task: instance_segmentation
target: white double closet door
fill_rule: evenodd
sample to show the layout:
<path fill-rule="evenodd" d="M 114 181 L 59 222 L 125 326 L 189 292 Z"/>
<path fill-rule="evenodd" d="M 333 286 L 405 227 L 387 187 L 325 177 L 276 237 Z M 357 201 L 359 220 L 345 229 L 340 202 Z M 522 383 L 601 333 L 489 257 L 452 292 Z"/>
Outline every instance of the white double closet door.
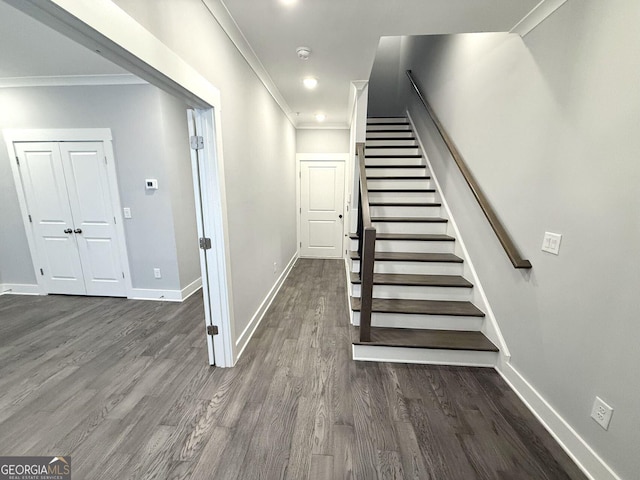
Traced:
<path fill-rule="evenodd" d="M 103 142 L 27 142 L 13 144 L 19 161 L 19 171 L 37 251 L 35 257 L 36 274 L 41 275 L 47 293 L 62 294 L 108 296 L 126 296 L 121 250 L 115 225 L 115 216 Z"/>

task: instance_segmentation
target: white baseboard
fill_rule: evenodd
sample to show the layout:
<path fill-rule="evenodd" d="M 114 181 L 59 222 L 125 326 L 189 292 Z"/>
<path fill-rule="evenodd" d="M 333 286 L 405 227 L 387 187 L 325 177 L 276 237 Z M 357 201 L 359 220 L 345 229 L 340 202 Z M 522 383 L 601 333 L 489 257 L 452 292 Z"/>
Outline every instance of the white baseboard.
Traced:
<path fill-rule="evenodd" d="M 133 288 L 128 298 L 134 300 L 145 300 L 162 301 L 181 302 L 183 299 L 181 290 L 144 289 Z"/>
<path fill-rule="evenodd" d="M 509 363 L 501 363 L 495 368 L 512 389 L 583 472 L 592 480 L 622 480 L 570 425 L 523 376 Z"/>
<path fill-rule="evenodd" d="M 202 288 L 202 278 L 200 277 L 195 280 L 181 290 L 181 297 L 183 301 L 195 293 Z"/>
<path fill-rule="evenodd" d="M 296 252 L 263 301 L 247 326 L 238 338 L 236 342 L 236 361 L 239 359 L 255 331 L 260 324 L 264 316 L 277 294 L 282 285 L 289 274 L 298 257 L 298 252 Z"/>
<path fill-rule="evenodd" d="M 0 295 L 8 294 L 31 295 L 41 295 L 40 289 L 37 284 L 0 284 Z"/>

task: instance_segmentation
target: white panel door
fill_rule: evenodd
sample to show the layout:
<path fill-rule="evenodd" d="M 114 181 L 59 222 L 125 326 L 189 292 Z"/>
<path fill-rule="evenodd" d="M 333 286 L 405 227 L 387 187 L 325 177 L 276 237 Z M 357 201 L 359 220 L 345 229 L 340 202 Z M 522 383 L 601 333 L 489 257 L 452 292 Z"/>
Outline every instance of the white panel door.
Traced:
<path fill-rule="evenodd" d="M 301 161 L 301 216 L 300 220 L 301 236 L 301 256 L 327 258 L 341 258 L 344 232 L 343 221 L 344 189 L 344 162 L 326 161 Z"/>
<path fill-rule="evenodd" d="M 113 209 L 105 155 L 102 142 L 64 142 L 59 144 L 73 219 L 75 236 L 79 250 L 87 295 L 102 296 L 126 296 L 126 290 Z"/>
<path fill-rule="evenodd" d="M 48 142 L 46 143 L 15 143 L 15 150 L 19 160 L 19 172 L 32 222 L 31 224 L 41 265 L 35 267 L 44 278 L 45 287 L 48 293 L 85 295 L 86 291 L 80 257 L 78 251 L 72 216 L 58 143 Z"/>

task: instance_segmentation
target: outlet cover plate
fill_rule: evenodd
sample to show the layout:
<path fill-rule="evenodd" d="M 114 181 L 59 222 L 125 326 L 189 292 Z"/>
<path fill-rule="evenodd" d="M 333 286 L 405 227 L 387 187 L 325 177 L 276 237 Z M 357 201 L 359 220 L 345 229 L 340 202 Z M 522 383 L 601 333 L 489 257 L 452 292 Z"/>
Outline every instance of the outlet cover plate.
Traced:
<path fill-rule="evenodd" d="M 543 251 L 557 255 L 559 255 L 559 250 L 562 237 L 563 235 L 549 232 L 545 232 L 542 247 L 542 251 Z"/>
<path fill-rule="evenodd" d="M 607 404 L 600 398 L 596 396 L 592 410 L 591 416 L 603 429 L 608 430 L 611 419 L 613 412 L 613 408 Z"/>

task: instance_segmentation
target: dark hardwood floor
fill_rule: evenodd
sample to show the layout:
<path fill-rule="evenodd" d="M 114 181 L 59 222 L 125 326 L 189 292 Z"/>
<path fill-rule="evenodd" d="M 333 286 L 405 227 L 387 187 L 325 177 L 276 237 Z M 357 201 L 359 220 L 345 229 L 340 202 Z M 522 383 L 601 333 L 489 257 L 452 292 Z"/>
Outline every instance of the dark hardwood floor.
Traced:
<path fill-rule="evenodd" d="M 585 479 L 583 475 L 493 370 L 395 364 L 355 363 L 351 359 L 344 263 L 330 260 L 299 260 L 235 368 L 219 369 L 207 366 L 201 296 L 195 295 L 182 304 L 65 296 L 0 296 L 0 455 L 72 455 L 73 479 L 312 479 L 431 479 L 435 480 L 500 479 Z"/>

